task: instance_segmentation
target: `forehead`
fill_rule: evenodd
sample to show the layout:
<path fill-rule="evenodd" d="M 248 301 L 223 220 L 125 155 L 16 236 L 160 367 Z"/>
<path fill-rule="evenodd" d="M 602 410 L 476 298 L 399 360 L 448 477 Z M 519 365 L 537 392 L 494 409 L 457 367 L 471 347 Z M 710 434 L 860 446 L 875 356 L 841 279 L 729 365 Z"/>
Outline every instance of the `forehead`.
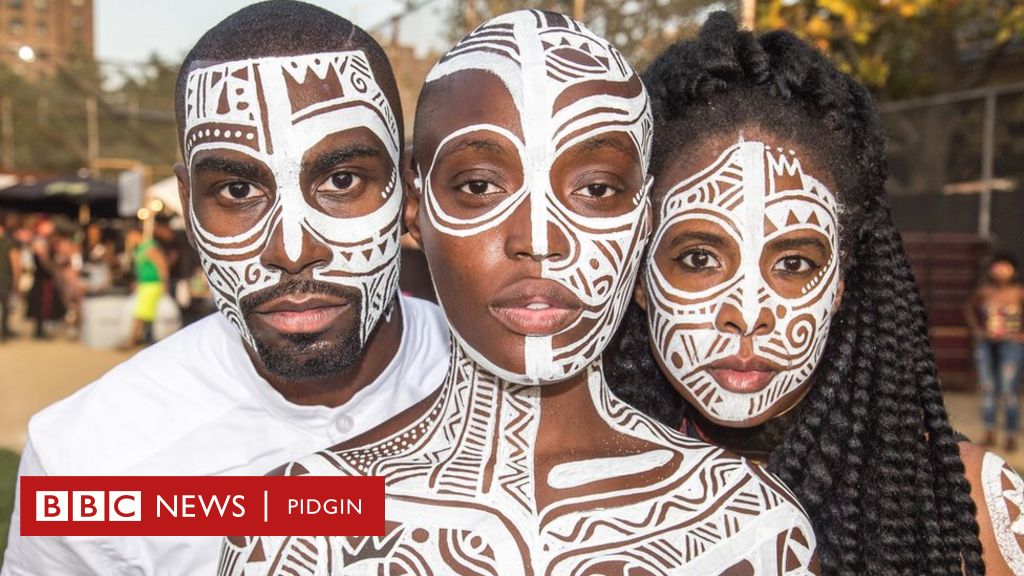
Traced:
<path fill-rule="evenodd" d="M 233 61 L 195 67 L 187 77 L 184 97 L 185 125 L 183 148 L 186 160 L 199 150 L 209 147 L 227 148 L 254 155 L 273 155 L 277 151 L 291 149 L 296 143 L 290 132 L 306 133 L 313 137 L 361 124 L 373 127 L 391 152 L 399 149 L 397 123 L 388 101 L 376 81 L 369 61 L 361 50 L 350 51 Z"/>
<path fill-rule="evenodd" d="M 772 173 L 767 173 L 766 177 L 779 180 L 779 184 L 791 187 L 796 184 L 792 179 L 793 175 L 784 169 L 784 164 L 799 163 L 800 175 L 813 178 L 832 193 L 836 192 L 835 182 L 830 171 L 821 162 L 817 154 L 810 148 L 789 138 L 779 136 L 758 126 L 745 126 L 732 131 L 702 136 L 700 141 L 684 146 L 672 153 L 655 176 L 654 192 L 656 200 L 662 201 L 668 193 L 678 193 L 688 187 L 680 184 L 688 181 L 692 184 L 699 179 L 699 175 L 726 170 L 723 166 L 727 164 L 723 155 L 738 144 L 747 141 L 763 143 L 773 154 L 767 161 L 779 168 Z"/>
<path fill-rule="evenodd" d="M 721 152 L 714 161 L 695 173 L 690 173 L 679 182 L 669 181 L 662 186 L 668 186 L 659 213 L 660 220 L 669 224 L 685 219 L 726 218 L 739 236 L 768 237 L 780 231 L 800 228 L 816 229 L 832 237 L 836 231 L 837 204 L 834 195 L 824 184 L 805 171 L 795 150 L 757 141 L 741 142 L 733 144 Z"/>
<path fill-rule="evenodd" d="M 489 21 L 462 40 L 434 67 L 427 79 L 426 104 L 436 106 L 437 113 L 421 115 L 421 120 L 431 126 L 420 126 L 430 132 L 444 133 L 472 124 L 493 123 L 524 136 L 528 142 L 532 136 L 539 141 L 549 140 L 559 147 L 598 124 L 641 125 L 649 114 L 646 95 L 639 78 L 614 47 L 573 20 L 558 14 L 530 10 L 510 13 Z M 457 106 L 475 95 L 481 100 L 499 110 L 478 110 L 472 104 Z M 638 142 L 638 147 L 647 148 L 644 143 Z"/>

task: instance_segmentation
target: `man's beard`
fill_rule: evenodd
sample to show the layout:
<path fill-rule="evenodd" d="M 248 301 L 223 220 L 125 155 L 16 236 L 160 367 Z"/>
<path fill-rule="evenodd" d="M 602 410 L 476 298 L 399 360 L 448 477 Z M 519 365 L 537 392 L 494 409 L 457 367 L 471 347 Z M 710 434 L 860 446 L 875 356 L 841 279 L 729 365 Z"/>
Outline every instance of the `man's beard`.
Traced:
<path fill-rule="evenodd" d="M 278 333 L 276 342 L 268 342 L 255 332 L 251 332 L 256 352 L 266 370 L 281 377 L 295 379 L 313 379 L 342 376 L 348 373 L 362 358 L 364 346 L 360 341 L 358 321 L 361 317 L 362 297 L 358 289 L 310 279 L 291 277 L 269 288 L 246 297 L 240 303 L 242 314 L 246 321 L 256 313 L 255 309 L 266 302 L 290 294 L 322 294 L 346 299 L 355 309 L 356 324 L 339 339 L 323 342 L 324 332 L 315 333 L 287 334 Z M 319 344 L 319 352 L 308 357 L 306 353 L 309 347 Z"/>

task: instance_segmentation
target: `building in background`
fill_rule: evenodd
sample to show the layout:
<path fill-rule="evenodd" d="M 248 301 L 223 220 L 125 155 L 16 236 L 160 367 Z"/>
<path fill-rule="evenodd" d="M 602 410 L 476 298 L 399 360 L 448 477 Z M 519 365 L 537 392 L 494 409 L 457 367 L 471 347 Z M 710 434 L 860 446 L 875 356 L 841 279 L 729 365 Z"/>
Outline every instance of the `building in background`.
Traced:
<path fill-rule="evenodd" d="M 0 0 L 0 61 L 28 79 L 37 79 L 42 75 L 53 75 L 60 67 L 75 61 L 92 61 L 94 48 L 93 27 L 93 0 Z"/>

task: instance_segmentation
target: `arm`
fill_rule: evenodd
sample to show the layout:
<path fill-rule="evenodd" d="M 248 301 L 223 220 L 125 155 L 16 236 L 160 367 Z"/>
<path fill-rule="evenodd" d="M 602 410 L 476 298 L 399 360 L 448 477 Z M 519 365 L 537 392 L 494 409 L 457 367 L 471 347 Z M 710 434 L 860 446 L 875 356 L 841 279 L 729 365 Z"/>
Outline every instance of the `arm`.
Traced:
<path fill-rule="evenodd" d="M 22 272 L 21 257 L 20 250 L 16 247 L 11 249 L 9 257 L 11 265 L 12 272 L 13 292 L 17 293 L 20 282 L 21 270 Z"/>
<path fill-rule="evenodd" d="M 21 537 L 20 532 L 20 485 L 16 489 L 15 500 L 1 576 L 92 576 L 98 574 L 112 574 L 125 567 L 114 559 L 116 553 L 111 539 L 56 537 Z M 48 476 L 36 455 L 30 440 L 25 448 L 20 461 L 18 476 Z"/>
<path fill-rule="evenodd" d="M 162 282 L 167 283 L 169 280 L 169 270 L 167 260 L 161 249 L 154 247 L 146 251 L 147 256 L 153 261 L 159 272 L 160 276 Z"/>
<path fill-rule="evenodd" d="M 977 312 L 981 301 L 981 290 L 975 290 L 975 291 L 966 303 L 964 310 L 964 316 L 973 336 L 977 336 L 981 333 L 980 322 Z"/>
<path fill-rule="evenodd" d="M 966 474 L 971 487 L 971 496 L 976 505 L 980 536 L 987 576 L 1011 576 L 1015 574 L 1024 574 L 1024 506 L 1024 480 L 997 455 L 967 442 L 962 442 L 960 446 Z"/>

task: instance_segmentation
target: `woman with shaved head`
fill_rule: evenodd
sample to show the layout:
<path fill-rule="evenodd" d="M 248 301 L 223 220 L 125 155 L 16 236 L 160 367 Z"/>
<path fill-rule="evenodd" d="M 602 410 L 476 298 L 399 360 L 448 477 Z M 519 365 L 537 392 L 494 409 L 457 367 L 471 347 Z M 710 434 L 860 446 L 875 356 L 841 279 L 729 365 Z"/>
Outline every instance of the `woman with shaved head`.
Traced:
<path fill-rule="evenodd" d="M 651 142 L 651 111 L 639 77 L 611 45 L 568 17 L 540 11 L 519 11 L 490 20 L 458 43 L 430 73 L 417 110 L 414 156 L 404 172 L 410 196 L 405 213 L 408 229 L 424 248 L 453 337 L 449 373 L 439 392 L 364 436 L 288 464 L 281 472 L 296 475 L 380 475 L 386 480 L 386 534 L 380 538 L 252 537 L 227 539 L 222 574 L 490 574 L 517 575 L 808 574 L 816 572 L 815 541 L 801 510 L 777 480 L 742 459 L 668 429 L 617 400 L 606 386 L 600 358 L 628 303 L 650 229 L 648 162 Z"/>

